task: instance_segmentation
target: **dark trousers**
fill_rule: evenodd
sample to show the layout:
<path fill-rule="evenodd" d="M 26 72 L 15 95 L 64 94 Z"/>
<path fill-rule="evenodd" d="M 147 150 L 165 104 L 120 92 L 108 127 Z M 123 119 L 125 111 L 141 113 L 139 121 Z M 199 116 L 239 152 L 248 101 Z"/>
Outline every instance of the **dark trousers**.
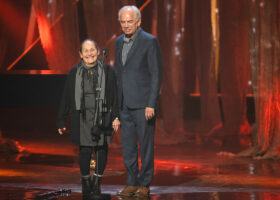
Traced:
<path fill-rule="evenodd" d="M 143 186 L 148 187 L 152 179 L 154 170 L 154 138 L 155 118 L 147 121 L 145 118 L 145 109 L 130 109 L 124 106 L 120 113 L 121 126 L 122 140 L 122 147 L 124 162 L 127 172 L 127 185 L 132 186 Z M 141 165 L 141 172 L 139 175 L 138 158 L 138 152 L 137 139 L 139 142 L 140 147 Z"/>
<path fill-rule="evenodd" d="M 98 159 L 96 160 L 95 173 L 99 175 L 102 175 L 105 169 L 105 168 L 107 161 L 108 145 L 106 144 L 107 145 L 93 147 L 87 146 L 80 146 L 79 154 L 79 158 L 80 170 L 82 176 L 86 176 L 90 174 L 90 163 L 92 156 L 93 150 L 93 148 L 96 155 L 98 152 Z M 97 171 L 97 167 L 98 165 L 98 169 Z"/>

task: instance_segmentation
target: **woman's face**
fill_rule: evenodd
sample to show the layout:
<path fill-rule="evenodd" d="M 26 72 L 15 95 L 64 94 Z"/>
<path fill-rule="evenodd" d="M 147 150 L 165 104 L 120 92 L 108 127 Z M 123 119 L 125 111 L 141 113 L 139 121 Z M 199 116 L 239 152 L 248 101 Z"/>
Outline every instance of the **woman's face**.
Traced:
<path fill-rule="evenodd" d="M 80 56 L 81 58 L 84 62 L 86 66 L 90 67 L 94 66 L 97 60 L 99 53 L 99 52 L 96 47 L 94 43 L 95 42 L 89 41 L 85 41 L 82 45 L 82 49 L 80 53 Z"/>

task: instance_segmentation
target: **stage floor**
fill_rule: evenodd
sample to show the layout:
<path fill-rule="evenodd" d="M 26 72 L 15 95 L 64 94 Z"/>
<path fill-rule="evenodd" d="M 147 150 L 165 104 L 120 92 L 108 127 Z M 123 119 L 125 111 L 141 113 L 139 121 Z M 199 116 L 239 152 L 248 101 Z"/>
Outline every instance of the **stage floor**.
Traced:
<path fill-rule="evenodd" d="M 155 175 L 151 187 L 151 192 L 150 199 L 156 200 L 181 199 L 208 199 L 223 200 L 235 199 L 241 200 L 250 199 L 267 200 L 280 199 L 280 181 L 279 162 L 270 160 L 256 160 L 241 158 L 221 156 L 217 156 L 219 149 L 212 145 L 199 145 L 190 142 L 186 144 L 170 145 L 160 145 L 156 146 Z M 1 155 L 0 170 L 0 199 L 33 199 L 37 196 L 40 199 L 50 199 L 51 192 L 57 192 L 56 199 L 81 199 L 81 191 L 79 169 L 77 158 L 77 148 L 73 146 L 69 143 L 68 138 L 63 136 L 56 141 L 31 141 L 25 140 L 19 141 L 30 153 L 15 155 Z M 112 194 L 112 199 L 118 199 L 115 195 L 116 192 L 125 186 L 125 177 L 126 177 L 121 155 L 121 148 L 117 145 L 113 144 L 110 150 L 107 166 L 102 185 L 103 192 Z M 71 190 L 71 194 L 63 194 L 62 189 Z M 48 198 L 42 197 L 49 194 Z"/>
<path fill-rule="evenodd" d="M 201 200 L 280 200 L 280 162 L 272 160 L 256 160 L 248 158 L 243 158 L 223 156 L 216 155 L 221 151 L 238 152 L 246 148 L 242 146 L 238 138 L 227 138 L 227 142 L 211 137 L 206 140 L 198 140 L 194 136 L 185 142 L 180 144 L 166 145 L 155 145 L 155 173 L 153 181 L 151 185 L 151 194 L 149 199 L 154 200 L 183 200 L 181 199 Z M 3 137 L 16 139 L 25 149 L 27 153 L 15 154 L 6 152 L 0 154 L 0 199 L 5 200 L 42 199 L 60 199 L 58 200 L 82 199 L 81 190 L 79 169 L 77 157 L 78 149 L 69 142 L 69 135 L 59 136 L 53 128 L 53 131 L 45 130 L 40 132 L 40 128 L 31 129 L 27 129 L 22 125 L 18 124 L 17 128 L 6 124 L 2 130 Z M 116 136 L 109 150 L 108 163 L 102 184 L 102 192 L 111 194 L 113 200 L 121 199 L 115 196 L 116 192 L 124 187 L 126 176 L 124 166 L 122 160 L 122 152 L 119 144 L 120 136 Z M 71 193 L 67 192 L 71 189 Z"/>

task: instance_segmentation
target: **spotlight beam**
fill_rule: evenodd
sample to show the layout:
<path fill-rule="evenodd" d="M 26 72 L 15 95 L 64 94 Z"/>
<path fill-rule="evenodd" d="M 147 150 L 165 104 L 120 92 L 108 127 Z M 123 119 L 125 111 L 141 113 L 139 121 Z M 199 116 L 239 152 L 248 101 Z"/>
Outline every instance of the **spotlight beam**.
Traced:
<path fill-rule="evenodd" d="M 152 0 L 147 0 L 140 8 L 139 10 L 141 11 L 150 3 L 151 3 Z"/>
<path fill-rule="evenodd" d="M 39 35 L 38 37 L 24 52 L 10 65 L 7 69 L 7 71 L 10 71 L 16 64 L 17 63 L 19 62 L 21 58 L 29 52 L 37 43 L 37 41 L 38 43 L 41 39 Z M 55 26 L 62 18 L 64 15 L 65 14 L 60 14 L 62 15 L 59 15 L 52 25 L 51 28 Z"/>

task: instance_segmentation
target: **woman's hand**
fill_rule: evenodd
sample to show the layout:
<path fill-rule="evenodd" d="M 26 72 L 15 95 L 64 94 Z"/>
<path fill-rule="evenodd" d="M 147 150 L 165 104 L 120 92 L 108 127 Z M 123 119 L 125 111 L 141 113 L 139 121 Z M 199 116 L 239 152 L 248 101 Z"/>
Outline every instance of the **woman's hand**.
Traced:
<path fill-rule="evenodd" d="M 65 133 L 66 129 L 65 127 L 63 128 L 59 128 L 58 131 L 59 134 L 62 135 Z"/>
<path fill-rule="evenodd" d="M 112 126 L 115 132 L 117 132 L 119 128 L 120 124 L 120 122 L 118 118 L 117 118 L 112 122 Z"/>

